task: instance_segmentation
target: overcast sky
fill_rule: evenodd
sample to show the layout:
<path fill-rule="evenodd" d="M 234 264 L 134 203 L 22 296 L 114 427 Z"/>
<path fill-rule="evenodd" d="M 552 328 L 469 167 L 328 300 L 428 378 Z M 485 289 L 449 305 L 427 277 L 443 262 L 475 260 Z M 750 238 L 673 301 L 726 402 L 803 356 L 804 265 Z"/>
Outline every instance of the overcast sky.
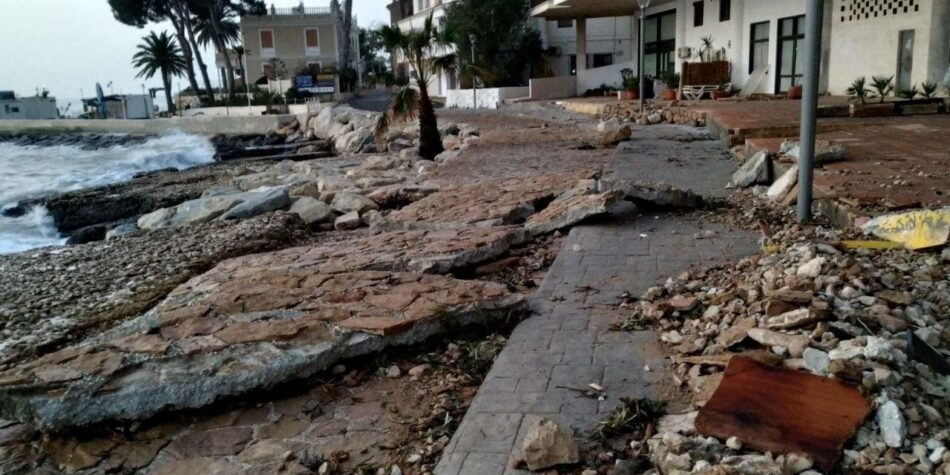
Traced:
<path fill-rule="evenodd" d="M 131 65 L 131 59 L 142 36 L 150 29 L 171 31 L 171 25 L 151 25 L 142 30 L 123 25 L 113 18 L 107 0 L 0 0 L 0 90 L 13 90 L 19 95 L 33 95 L 38 87 L 47 87 L 52 95 L 63 98 L 78 98 L 81 89 L 87 97 L 93 94 L 96 81 L 104 86 L 112 80 L 114 93 L 132 93 L 141 91 L 143 82 L 148 87 L 160 87 L 161 80 L 157 77 L 147 81 L 135 78 L 137 73 Z M 387 0 L 354 0 L 354 12 L 361 27 L 388 21 Z M 268 5 L 274 3 L 277 7 L 298 5 L 299 0 L 265 0 Z M 328 6 L 331 0 L 305 0 L 305 6 Z M 209 69 L 214 86 L 218 84 L 217 75 Z M 205 56 L 207 62 L 214 64 L 209 52 Z M 187 79 L 180 77 L 184 88 Z"/>

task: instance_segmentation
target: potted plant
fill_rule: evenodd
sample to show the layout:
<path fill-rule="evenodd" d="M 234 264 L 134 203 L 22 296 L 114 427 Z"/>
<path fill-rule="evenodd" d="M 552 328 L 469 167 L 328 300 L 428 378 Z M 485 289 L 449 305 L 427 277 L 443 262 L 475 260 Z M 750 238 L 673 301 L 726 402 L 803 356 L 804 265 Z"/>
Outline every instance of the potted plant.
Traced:
<path fill-rule="evenodd" d="M 620 100 L 637 100 L 639 97 L 639 87 L 640 85 L 638 76 L 629 68 L 625 68 L 621 70 L 622 82 L 622 88 L 618 95 Z"/>
<path fill-rule="evenodd" d="M 665 100 L 676 100 L 678 97 L 678 88 L 680 81 L 680 75 L 672 71 L 668 71 L 662 75 L 662 81 L 666 84 L 667 88 L 663 92 L 660 99 Z"/>
<path fill-rule="evenodd" d="M 803 89 L 803 85 L 793 85 L 787 90 L 786 95 L 787 99 L 794 100 L 800 100 L 802 97 Z"/>

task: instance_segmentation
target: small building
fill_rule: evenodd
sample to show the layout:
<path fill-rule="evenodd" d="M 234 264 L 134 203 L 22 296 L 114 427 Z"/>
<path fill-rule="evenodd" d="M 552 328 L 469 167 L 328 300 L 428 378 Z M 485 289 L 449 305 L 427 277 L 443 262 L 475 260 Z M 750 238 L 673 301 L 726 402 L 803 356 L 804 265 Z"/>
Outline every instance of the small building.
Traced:
<path fill-rule="evenodd" d="M 13 91 L 0 91 L 0 120 L 34 120 L 57 119 L 59 116 L 55 98 L 43 95 L 33 97 L 17 98 Z"/>
<path fill-rule="evenodd" d="M 343 15 L 337 0 L 332 0 L 330 7 L 308 7 L 302 3 L 296 7 L 284 8 L 268 7 L 265 14 L 258 16 L 246 16 L 241 18 L 241 29 L 245 37 L 247 79 L 253 83 L 266 83 L 279 77 L 288 84 L 293 84 L 295 76 L 308 75 L 318 82 L 325 71 L 338 71 L 343 53 L 342 49 Z M 351 64 L 355 67 L 359 60 L 359 28 L 354 17 L 351 27 Z"/>
<path fill-rule="evenodd" d="M 107 95 L 103 97 L 105 103 L 106 119 L 125 119 L 129 120 L 152 119 L 156 118 L 156 111 L 152 97 L 148 94 L 131 94 L 127 95 Z M 82 99 L 84 113 L 90 114 L 97 117 L 99 113 L 99 98 Z"/>

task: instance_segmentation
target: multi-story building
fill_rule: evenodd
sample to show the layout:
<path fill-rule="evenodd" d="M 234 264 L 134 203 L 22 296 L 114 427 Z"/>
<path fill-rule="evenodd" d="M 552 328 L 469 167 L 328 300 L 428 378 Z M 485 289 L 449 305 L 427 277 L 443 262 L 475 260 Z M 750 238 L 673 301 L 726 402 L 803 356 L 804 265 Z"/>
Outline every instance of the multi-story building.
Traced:
<path fill-rule="evenodd" d="M 721 50 L 731 65 L 731 81 L 737 86 L 754 88 L 750 92 L 781 93 L 800 83 L 804 72 L 804 26 L 805 0 L 652 0 L 646 10 L 644 64 L 645 74 L 657 76 L 669 71 L 680 71 L 682 61 L 695 60 L 705 38 L 712 38 L 714 49 Z M 859 76 L 893 75 L 898 89 L 905 89 L 928 80 L 950 83 L 950 0 L 826 0 L 824 4 L 822 51 L 821 91 L 843 95 L 852 81 Z M 639 2 L 632 0 L 534 0 L 531 12 L 532 16 L 546 20 L 549 44 L 565 43 L 564 53 L 585 59 L 571 59 L 571 68 L 577 75 L 577 89 L 579 93 L 604 83 L 617 85 L 621 68 L 638 69 Z M 609 66 L 603 48 L 605 32 L 610 32 L 610 24 L 604 24 L 605 19 L 617 25 L 615 45 L 621 50 Z M 568 76 L 572 71 L 554 67 L 557 75 Z M 552 35 L 551 24 L 563 27 L 564 31 Z"/>
<path fill-rule="evenodd" d="M 390 12 L 391 25 L 406 31 L 421 28 L 428 16 L 431 15 L 438 26 L 444 21 L 445 13 L 445 4 L 450 3 L 454 0 L 395 0 L 387 6 Z M 429 95 L 436 97 L 444 97 L 447 90 L 456 89 L 458 82 L 458 77 L 455 71 L 439 71 L 436 76 L 429 84 Z M 395 55 L 391 58 L 393 70 L 397 77 L 409 77 L 409 66 L 401 56 Z M 449 54 L 451 50 L 437 52 L 439 54 Z"/>
<path fill-rule="evenodd" d="M 339 69 L 342 56 L 343 15 L 337 0 L 331 0 L 329 7 L 308 7 L 301 3 L 298 7 L 282 8 L 269 7 L 263 16 L 246 16 L 241 19 L 241 28 L 245 38 L 247 54 L 247 78 L 253 82 L 263 82 L 263 78 L 274 79 L 279 72 L 286 79 L 303 71 L 318 73 L 322 70 Z M 351 64 L 355 67 L 359 60 L 359 28 L 354 17 L 351 28 Z"/>

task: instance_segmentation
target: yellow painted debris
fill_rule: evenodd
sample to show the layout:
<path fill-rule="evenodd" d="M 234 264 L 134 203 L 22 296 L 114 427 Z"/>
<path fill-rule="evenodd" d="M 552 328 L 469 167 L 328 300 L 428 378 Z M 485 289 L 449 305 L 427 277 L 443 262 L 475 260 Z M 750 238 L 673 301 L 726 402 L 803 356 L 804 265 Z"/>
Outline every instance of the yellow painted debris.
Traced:
<path fill-rule="evenodd" d="M 861 249 L 882 250 L 902 247 L 902 244 L 890 241 L 870 240 L 845 240 L 840 242 L 841 246 L 845 249 Z"/>
<path fill-rule="evenodd" d="M 902 244 L 907 248 L 913 250 L 940 246 L 946 243 L 950 234 L 950 207 L 928 210 L 923 209 L 900 213 L 879 216 L 871 220 L 862 226 L 863 230 L 883 239 Z"/>

